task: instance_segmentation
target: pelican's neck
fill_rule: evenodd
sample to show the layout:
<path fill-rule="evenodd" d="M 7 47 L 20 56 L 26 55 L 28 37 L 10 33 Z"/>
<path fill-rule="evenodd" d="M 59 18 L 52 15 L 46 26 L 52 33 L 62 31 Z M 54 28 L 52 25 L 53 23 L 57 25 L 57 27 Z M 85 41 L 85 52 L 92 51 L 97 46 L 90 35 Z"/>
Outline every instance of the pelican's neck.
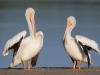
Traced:
<path fill-rule="evenodd" d="M 65 38 L 68 39 L 66 38 L 71 38 L 71 31 L 67 31 L 66 34 Z"/>
<path fill-rule="evenodd" d="M 71 33 L 74 27 L 74 26 L 75 25 L 71 26 L 67 29 L 66 30 L 66 34 L 65 38 L 72 38 Z"/>
<path fill-rule="evenodd" d="M 30 36 L 34 36 L 35 38 L 36 34 L 36 30 L 35 21 L 33 19 L 31 22 L 27 20 L 29 29 L 30 35 Z"/>

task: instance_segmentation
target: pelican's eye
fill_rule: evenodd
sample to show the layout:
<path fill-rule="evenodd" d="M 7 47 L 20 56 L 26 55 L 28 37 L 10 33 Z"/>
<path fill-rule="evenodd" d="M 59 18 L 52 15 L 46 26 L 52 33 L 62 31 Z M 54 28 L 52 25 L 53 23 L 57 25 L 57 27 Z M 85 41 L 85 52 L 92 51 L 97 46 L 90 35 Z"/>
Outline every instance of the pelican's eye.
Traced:
<path fill-rule="evenodd" d="M 72 23 L 69 19 L 67 22 L 67 23 L 69 26 L 73 25 L 73 21 Z"/>
<path fill-rule="evenodd" d="M 70 22 L 70 26 L 73 25 L 73 22 Z"/>

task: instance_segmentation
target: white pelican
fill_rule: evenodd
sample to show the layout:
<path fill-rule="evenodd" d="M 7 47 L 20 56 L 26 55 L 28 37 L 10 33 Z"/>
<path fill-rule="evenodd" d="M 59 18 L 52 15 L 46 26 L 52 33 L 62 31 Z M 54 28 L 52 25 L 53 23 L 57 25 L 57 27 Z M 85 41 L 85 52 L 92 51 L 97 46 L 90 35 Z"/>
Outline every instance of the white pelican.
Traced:
<path fill-rule="evenodd" d="M 100 51 L 98 47 L 98 44 L 94 41 L 90 39 L 83 36 L 77 35 L 76 35 L 75 39 L 71 37 L 71 32 L 74 27 L 75 27 L 76 23 L 76 19 L 72 16 L 71 16 L 67 18 L 67 24 L 64 35 L 62 41 L 65 49 L 71 58 L 74 64 L 73 67 L 73 69 L 76 69 L 76 64 L 78 60 L 79 62 L 79 68 L 77 69 L 81 69 L 81 65 L 83 61 L 84 62 L 88 63 L 88 67 L 91 66 L 89 65 L 94 63 L 92 61 L 90 55 L 88 52 L 88 51 L 93 50 L 98 53 L 100 54 Z"/>
<path fill-rule="evenodd" d="M 12 38 L 8 40 L 4 48 L 3 54 L 4 56 L 9 55 L 7 54 L 11 51 L 13 51 L 13 57 L 12 62 L 10 66 L 12 68 L 20 64 L 21 62 L 23 65 L 24 70 L 26 69 L 25 64 L 26 60 L 28 63 L 28 70 L 30 70 L 30 59 L 31 61 L 32 66 L 35 66 L 38 58 L 38 56 L 43 45 L 43 40 L 44 36 L 42 31 L 40 31 L 36 33 L 35 21 L 34 17 L 35 13 L 35 10 L 31 8 L 29 8 L 26 10 L 26 14 L 25 14 L 27 22 L 28 22 L 29 32 L 30 30 L 30 36 L 25 38 L 24 38 L 26 34 L 26 31 L 25 30 L 19 33 Z"/>

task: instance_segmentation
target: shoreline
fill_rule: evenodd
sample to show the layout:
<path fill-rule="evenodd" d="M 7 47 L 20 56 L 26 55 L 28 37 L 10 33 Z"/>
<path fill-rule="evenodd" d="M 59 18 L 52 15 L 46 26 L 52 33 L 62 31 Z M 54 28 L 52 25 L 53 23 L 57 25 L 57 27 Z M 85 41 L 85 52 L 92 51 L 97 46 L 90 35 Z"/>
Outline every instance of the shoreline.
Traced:
<path fill-rule="evenodd" d="M 72 67 L 41 67 L 31 68 L 31 70 L 23 70 L 23 68 L 15 68 L 11 69 L 7 68 L 0 68 L 0 75 L 49 75 L 47 74 L 52 75 L 100 75 L 100 66 L 95 66 L 97 67 L 89 67 L 91 68 L 86 67 L 82 67 L 82 69 L 81 70 L 75 69 L 77 70 L 72 70 Z"/>

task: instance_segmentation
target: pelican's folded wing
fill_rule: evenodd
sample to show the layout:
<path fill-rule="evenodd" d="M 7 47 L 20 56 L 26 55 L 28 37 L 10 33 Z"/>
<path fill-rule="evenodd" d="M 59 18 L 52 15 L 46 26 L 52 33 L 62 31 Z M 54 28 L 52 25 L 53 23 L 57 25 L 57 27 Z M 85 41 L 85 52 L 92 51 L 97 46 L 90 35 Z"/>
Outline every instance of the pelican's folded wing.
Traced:
<path fill-rule="evenodd" d="M 18 47 L 19 45 L 20 44 L 22 40 L 25 36 L 27 32 L 25 30 L 17 34 L 6 42 L 6 45 L 5 45 L 3 53 L 2 52 L 3 56 L 4 56 L 8 55 L 9 51 L 12 51 L 17 50 L 19 49 L 15 49 L 13 48 L 17 45 Z"/>
<path fill-rule="evenodd" d="M 76 35 L 76 39 L 78 43 L 79 42 L 80 45 L 84 45 L 87 49 L 87 50 L 91 50 L 91 49 L 100 54 L 100 51 L 98 45 L 95 41 L 85 37 L 84 36 Z"/>

